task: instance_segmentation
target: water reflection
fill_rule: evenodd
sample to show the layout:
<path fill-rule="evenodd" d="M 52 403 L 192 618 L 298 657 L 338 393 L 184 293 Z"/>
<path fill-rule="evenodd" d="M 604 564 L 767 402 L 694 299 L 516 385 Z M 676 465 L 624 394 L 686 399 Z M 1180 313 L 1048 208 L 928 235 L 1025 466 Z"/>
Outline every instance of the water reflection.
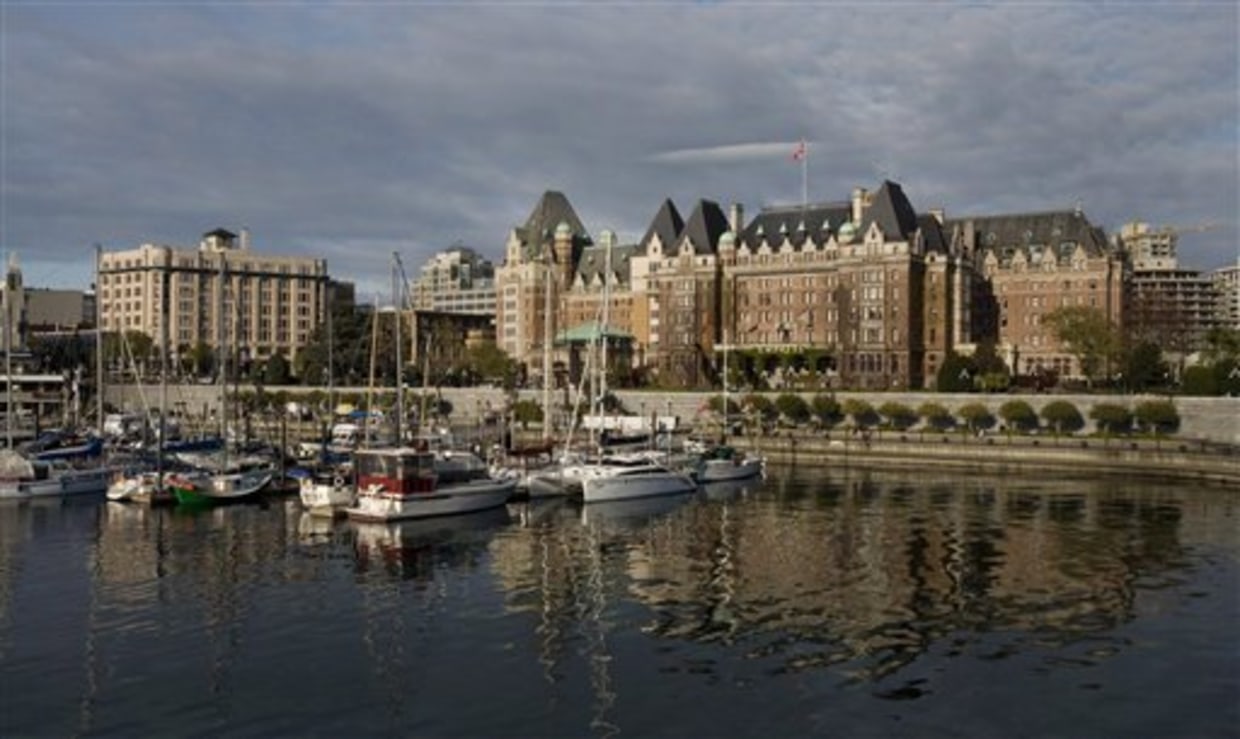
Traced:
<path fill-rule="evenodd" d="M 1151 669 L 1179 656 L 1174 641 L 1197 639 L 1208 648 L 1185 649 L 1181 671 L 1234 646 L 1234 619 L 1207 620 L 1218 612 L 1235 616 L 1239 501 L 1227 492 L 1090 480 L 1051 480 L 773 469 L 769 480 L 713 487 L 691 496 L 586 506 L 558 499 L 531 501 L 477 514 L 383 525 L 304 517 L 295 499 L 196 511 L 110 504 L 0 506 L 0 734 L 199 733 L 299 734 L 352 726 L 358 733 L 495 735 L 508 725 L 536 735 L 721 734 L 729 727 L 722 715 L 757 708 L 770 735 L 823 733 L 807 716 L 845 702 L 858 716 L 913 700 L 921 712 L 937 697 L 962 694 L 945 676 L 965 663 L 981 675 L 989 664 L 1073 691 L 1109 689 L 1105 677 L 1077 675 L 1107 663 Z M 506 696 L 486 711 L 474 711 L 476 668 L 463 679 L 462 665 L 482 665 Z M 1186 613 L 1198 619 L 1187 637 L 1176 631 Z M 272 690 L 292 673 L 298 677 L 297 691 Z M 1154 638 L 1134 636 L 1135 626 L 1152 623 Z M 1014 687 L 1012 706 L 1028 698 Z"/>
<path fill-rule="evenodd" d="M 502 507 L 474 513 L 386 523 L 354 523 L 357 533 L 355 542 L 356 566 L 360 574 L 376 568 L 389 575 L 403 579 L 430 580 L 437 568 L 476 567 L 490 537 L 497 529 L 510 523 L 512 517 L 506 508 Z"/>

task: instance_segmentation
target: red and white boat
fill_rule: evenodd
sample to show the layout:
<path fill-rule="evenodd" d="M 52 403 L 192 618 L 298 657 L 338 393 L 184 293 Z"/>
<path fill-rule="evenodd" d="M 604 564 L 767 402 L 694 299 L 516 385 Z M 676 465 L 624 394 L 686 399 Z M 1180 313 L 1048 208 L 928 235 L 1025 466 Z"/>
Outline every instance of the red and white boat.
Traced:
<path fill-rule="evenodd" d="M 355 505 L 344 510 L 350 519 L 361 521 L 389 521 L 451 515 L 483 510 L 504 505 L 512 495 L 516 485 L 515 479 L 499 480 L 489 477 L 453 482 L 441 482 L 436 470 L 436 455 L 433 451 L 399 447 L 357 450 L 354 459 L 357 494 Z"/>

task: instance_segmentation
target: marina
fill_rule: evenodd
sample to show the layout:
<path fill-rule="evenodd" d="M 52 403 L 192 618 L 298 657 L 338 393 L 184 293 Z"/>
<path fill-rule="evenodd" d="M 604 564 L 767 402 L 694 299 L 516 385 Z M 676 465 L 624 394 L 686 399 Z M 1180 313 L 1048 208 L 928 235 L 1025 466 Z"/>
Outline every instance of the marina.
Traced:
<path fill-rule="evenodd" d="M 294 494 L 211 508 L 126 506 L 94 496 L 2 502 L 0 527 L 0 734 L 8 736 L 183 734 L 339 735 L 414 734 L 483 736 L 812 735 L 1024 736 L 1103 735 L 1226 736 L 1239 724 L 1235 623 L 1240 615 L 1240 500 L 1224 489 L 1080 475 L 1031 477 L 770 464 L 767 478 L 713 483 L 687 494 L 588 504 L 562 498 L 518 501 L 468 514 L 378 524 L 312 516 Z"/>

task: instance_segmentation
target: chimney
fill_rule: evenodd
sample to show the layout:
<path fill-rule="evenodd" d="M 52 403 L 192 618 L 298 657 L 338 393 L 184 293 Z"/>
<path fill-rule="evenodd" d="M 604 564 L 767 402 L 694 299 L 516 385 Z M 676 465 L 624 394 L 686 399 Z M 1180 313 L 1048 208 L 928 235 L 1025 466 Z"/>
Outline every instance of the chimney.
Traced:
<path fill-rule="evenodd" d="M 248 227 L 242 227 L 240 230 L 240 243 L 239 247 L 241 251 L 248 251 L 250 247 L 250 233 Z"/>
<path fill-rule="evenodd" d="M 729 218 L 729 229 L 738 237 L 744 225 L 743 220 L 743 206 L 739 203 L 733 203 L 730 209 Z"/>
<path fill-rule="evenodd" d="M 851 221 L 855 224 L 860 224 L 862 219 L 862 211 L 865 203 L 867 192 L 864 188 L 857 187 L 853 189 L 851 201 L 852 207 Z"/>

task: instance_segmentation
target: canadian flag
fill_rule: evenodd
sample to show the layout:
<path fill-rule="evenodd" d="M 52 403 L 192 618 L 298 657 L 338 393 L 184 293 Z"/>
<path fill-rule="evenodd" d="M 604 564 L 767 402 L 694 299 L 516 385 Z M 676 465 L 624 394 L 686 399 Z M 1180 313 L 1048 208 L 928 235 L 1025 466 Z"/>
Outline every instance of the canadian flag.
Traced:
<path fill-rule="evenodd" d="M 807 148 L 805 140 L 803 138 L 797 145 L 793 152 L 791 157 L 793 161 L 801 161 L 805 159 L 807 155 Z"/>

